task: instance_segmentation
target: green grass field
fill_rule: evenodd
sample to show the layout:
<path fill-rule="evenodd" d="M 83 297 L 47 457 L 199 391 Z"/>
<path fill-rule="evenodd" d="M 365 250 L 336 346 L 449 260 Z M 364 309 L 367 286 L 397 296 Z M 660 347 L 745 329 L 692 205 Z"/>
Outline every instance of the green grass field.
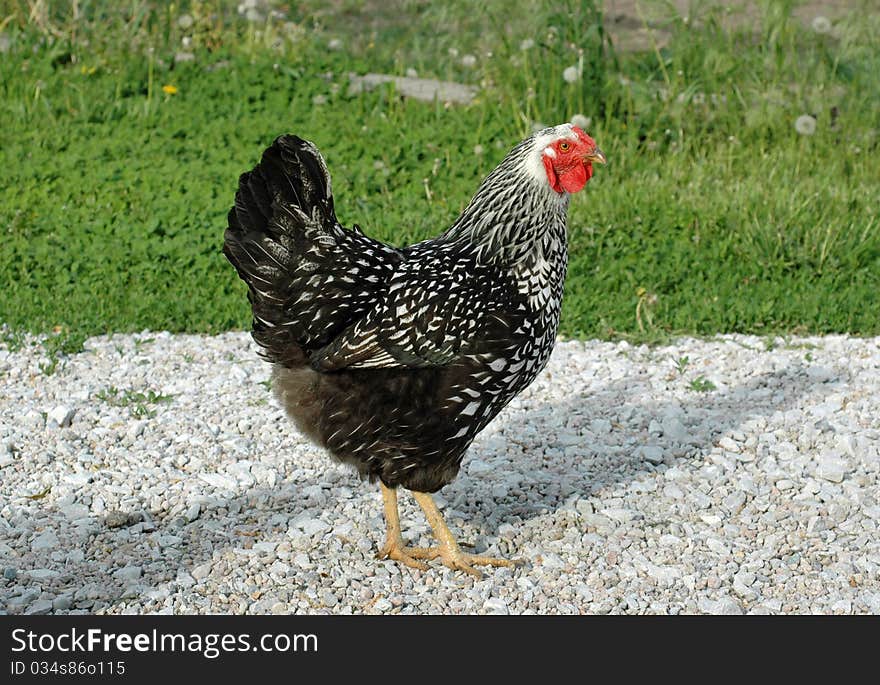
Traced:
<path fill-rule="evenodd" d="M 0 0 L 0 292 L 0 319 L 9 342 L 21 331 L 57 332 L 57 349 L 74 350 L 86 335 L 143 329 L 203 332 L 249 327 L 245 289 L 219 251 L 239 173 L 249 169 L 276 135 L 291 131 L 316 142 L 329 161 L 340 219 L 395 245 L 438 234 L 456 217 L 483 177 L 536 123 L 556 124 L 582 113 L 610 162 L 574 200 L 570 217 L 571 259 L 562 330 L 565 335 L 655 340 L 678 334 L 846 332 L 880 334 L 880 55 L 873 40 L 880 34 L 880 13 L 866 1 L 824 34 L 790 18 L 791 3 L 765 2 L 756 22 L 727 31 L 710 5 L 696 5 L 690 21 L 670 20 L 671 40 L 639 52 L 617 52 L 601 28 L 599 11 L 591 1 L 505 0 L 479 12 L 466 2 L 290 2 L 285 16 L 251 22 L 236 13 L 236 2 L 57 2 Z M 475 104 L 449 107 L 403 100 L 391 88 L 347 96 L 348 73 L 408 71 L 481 86 Z M 816 121 L 812 134 L 799 133 L 794 122 L 805 113 Z M 568 84 L 562 70 L 580 65 L 578 79 Z M 185 50 L 195 59 L 175 62 L 175 54 Z"/>

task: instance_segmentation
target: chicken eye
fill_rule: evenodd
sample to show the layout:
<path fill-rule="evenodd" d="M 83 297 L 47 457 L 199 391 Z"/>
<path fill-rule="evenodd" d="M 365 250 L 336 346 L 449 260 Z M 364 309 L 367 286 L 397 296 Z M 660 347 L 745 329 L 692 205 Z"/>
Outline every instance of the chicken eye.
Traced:
<path fill-rule="evenodd" d="M 569 150 L 571 146 L 570 144 L 566 142 L 562 142 L 559 146 L 560 151 L 565 152 L 569 151 Z"/>

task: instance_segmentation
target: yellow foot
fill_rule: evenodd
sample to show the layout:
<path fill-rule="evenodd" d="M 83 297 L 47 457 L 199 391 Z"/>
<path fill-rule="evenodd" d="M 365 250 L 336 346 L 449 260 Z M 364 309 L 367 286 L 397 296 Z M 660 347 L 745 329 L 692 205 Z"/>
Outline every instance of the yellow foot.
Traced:
<path fill-rule="evenodd" d="M 400 562 L 409 567 L 421 570 L 428 570 L 428 565 L 416 559 L 420 558 L 431 558 L 419 555 L 422 552 L 430 551 L 422 548 L 411 548 L 406 546 L 401 539 L 395 540 L 389 539 L 376 556 L 379 559 L 389 559 Z"/>
<path fill-rule="evenodd" d="M 461 551 L 459 547 L 452 548 L 442 545 L 428 548 L 418 547 L 407 547 L 402 540 L 393 542 L 389 540 L 375 556 L 379 559 L 389 559 L 400 562 L 409 567 L 421 570 L 428 570 L 428 565 L 418 560 L 422 559 L 429 560 L 438 559 L 450 569 L 464 571 L 480 579 L 483 575 L 475 566 L 482 565 L 498 567 L 514 567 L 525 562 L 520 559 L 510 560 L 471 554 Z"/>
<path fill-rule="evenodd" d="M 434 559 L 439 558 L 441 562 L 450 569 L 463 571 L 481 579 L 482 573 L 474 566 L 481 565 L 499 567 L 514 567 L 525 562 L 520 559 L 509 560 L 472 554 L 461 551 L 457 544 L 452 546 L 442 544 L 436 547 L 426 548 L 413 548 L 408 550 L 411 557 L 419 559 Z"/>

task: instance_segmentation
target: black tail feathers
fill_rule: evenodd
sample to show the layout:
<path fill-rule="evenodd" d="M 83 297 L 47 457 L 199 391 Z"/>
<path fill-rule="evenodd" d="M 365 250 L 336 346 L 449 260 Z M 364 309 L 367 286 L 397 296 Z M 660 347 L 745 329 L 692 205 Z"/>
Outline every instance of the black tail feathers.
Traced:
<path fill-rule="evenodd" d="M 273 234 L 270 218 L 281 208 L 301 210 L 307 217 L 316 219 L 325 226 L 335 224 L 336 220 L 333 204 L 330 178 L 325 162 L 315 146 L 310 142 L 293 135 L 282 135 L 263 153 L 261 161 L 252 171 L 242 174 L 235 200 L 235 204 L 229 213 L 229 231 L 241 234 L 252 232 Z"/>
<path fill-rule="evenodd" d="M 234 205 L 229 212 L 223 252 L 249 287 L 249 299 L 252 304 L 254 337 L 266 348 L 274 348 L 280 352 L 282 339 L 287 342 L 287 354 L 302 355 L 290 345 L 291 332 L 286 325 L 291 317 L 286 305 L 295 286 L 298 257 L 308 248 L 316 233 L 338 230 L 333 205 L 330 179 L 325 162 L 313 144 L 294 135 L 285 135 L 276 139 L 264 153 L 260 163 L 251 171 L 241 175 Z"/>
<path fill-rule="evenodd" d="M 248 286 L 253 315 L 253 335 L 268 359 L 289 367 L 299 365 L 311 351 L 323 347 L 352 323 L 377 306 L 378 294 L 401 258 L 400 252 L 355 230 L 344 229 L 338 222 L 334 211 L 330 177 L 325 162 L 313 144 L 291 134 L 277 138 L 253 170 L 241 176 L 234 206 L 229 212 L 223 252 Z"/>

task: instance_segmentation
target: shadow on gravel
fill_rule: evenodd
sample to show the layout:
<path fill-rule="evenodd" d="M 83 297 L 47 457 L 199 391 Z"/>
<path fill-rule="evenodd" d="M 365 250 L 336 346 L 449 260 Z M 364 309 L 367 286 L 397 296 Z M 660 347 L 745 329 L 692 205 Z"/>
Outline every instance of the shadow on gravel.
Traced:
<path fill-rule="evenodd" d="M 555 511 L 571 497 L 586 498 L 607 487 L 641 478 L 690 460 L 702 460 L 712 449 L 723 434 L 737 429 L 750 420 L 793 409 L 805 395 L 817 400 L 833 392 L 827 381 L 811 377 L 805 365 L 795 364 L 780 370 L 754 377 L 747 383 L 724 390 L 696 392 L 687 401 L 673 398 L 663 402 L 645 402 L 641 394 L 650 387 L 629 377 L 605 386 L 602 390 L 578 394 L 561 403 L 535 405 L 517 422 L 535 426 L 538 434 L 547 436 L 546 449 L 519 451 L 512 466 L 522 479 L 514 497 L 495 500 L 491 491 L 497 480 L 492 474 L 476 477 L 467 474 L 468 459 L 479 458 L 479 445 L 472 446 L 458 479 L 443 490 L 444 496 L 475 526 L 492 535 L 500 524 L 526 520 Z M 604 434 L 589 433 L 585 438 L 594 440 L 573 446 L 557 444 L 556 437 L 560 427 L 566 426 L 566 432 L 588 430 L 596 419 L 610 422 L 610 431 Z M 685 426 L 690 438 L 686 445 L 667 434 L 649 433 L 650 422 L 676 419 Z M 569 460 L 563 483 L 553 462 L 563 450 L 572 450 L 578 457 Z M 662 463 L 653 463 L 646 459 L 639 447 L 653 445 L 662 449 Z M 498 436 L 505 439 L 509 433 L 503 426 Z"/>
<path fill-rule="evenodd" d="M 95 519 L 88 531 L 73 529 L 63 536 L 57 552 L 68 557 L 61 574 L 41 580 L 40 586 L 59 597 L 70 596 L 72 606 L 56 609 L 56 613 L 65 613 L 68 608 L 85 610 L 89 613 L 104 613 L 112 606 L 136 598 L 140 602 L 149 597 L 161 599 L 164 586 L 172 594 L 194 587 L 198 566 L 212 561 L 214 551 L 219 549 L 248 550 L 262 542 L 283 540 L 292 520 L 310 510 L 315 518 L 321 511 L 303 492 L 310 486 L 320 485 L 317 478 L 298 478 L 296 482 L 283 480 L 273 489 L 255 488 L 240 496 L 208 498 L 202 509 L 204 514 L 191 522 L 180 516 L 157 518 L 145 509 L 128 512 L 128 521 L 120 525 L 107 523 L 107 519 Z M 217 593 L 256 599 L 253 595 L 269 588 L 231 582 L 218 584 Z M 303 587 L 315 587 L 315 579 L 291 573 L 284 582 L 291 596 L 298 594 Z M 0 596 L 0 605 L 10 614 L 19 613 L 16 598 Z M 161 552 L 144 559 L 143 544 L 146 535 L 150 548 Z M 227 560 L 214 563 L 214 574 L 222 573 Z M 249 556 L 243 554 L 236 559 L 242 565 L 248 565 Z M 225 518 L 227 513 L 236 520 L 232 526 Z M 306 552 L 314 555 L 318 543 Z M 354 484 L 341 480 L 338 486 Z M 265 567 L 254 571 L 269 572 Z"/>

